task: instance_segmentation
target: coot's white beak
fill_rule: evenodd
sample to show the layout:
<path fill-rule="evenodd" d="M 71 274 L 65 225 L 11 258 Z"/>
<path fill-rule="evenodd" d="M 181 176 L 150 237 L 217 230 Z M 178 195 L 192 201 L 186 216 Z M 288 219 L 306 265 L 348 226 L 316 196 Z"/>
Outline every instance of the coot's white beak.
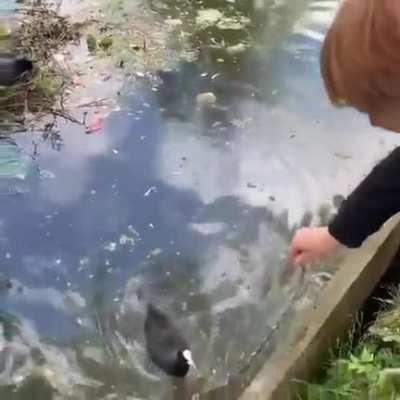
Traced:
<path fill-rule="evenodd" d="M 182 353 L 184 358 L 185 358 L 191 368 L 192 367 L 197 373 L 198 371 L 198 370 L 193 360 L 192 354 L 190 350 L 184 350 Z"/>

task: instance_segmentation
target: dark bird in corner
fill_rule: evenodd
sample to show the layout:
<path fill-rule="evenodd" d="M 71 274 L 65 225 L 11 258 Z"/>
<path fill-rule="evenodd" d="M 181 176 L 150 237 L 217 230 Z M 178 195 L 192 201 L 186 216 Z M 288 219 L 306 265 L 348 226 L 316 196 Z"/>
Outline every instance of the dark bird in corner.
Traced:
<path fill-rule="evenodd" d="M 169 317 L 153 305 L 149 303 L 147 309 L 147 315 L 144 328 L 145 332 L 147 352 L 151 361 L 167 374 L 176 377 L 185 377 L 191 367 L 196 370 L 188 344 L 186 340 L 181 334 Z"/>
<path fill-rule="evenodd" d="M 28 74 L 32 72 L 33 68 L 33 63 L 26 58 L 18 57 L 6 54 L 0 54 L 0 86 L 8 86 L 12 85 L 16 83 L 21 79 Z"/>

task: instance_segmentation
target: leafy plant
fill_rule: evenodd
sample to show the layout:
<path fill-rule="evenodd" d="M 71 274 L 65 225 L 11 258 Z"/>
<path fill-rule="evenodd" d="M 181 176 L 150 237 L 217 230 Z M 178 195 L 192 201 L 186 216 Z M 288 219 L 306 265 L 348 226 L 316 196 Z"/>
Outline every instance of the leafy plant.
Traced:
<path fill-rule="evenodd" d="M 299 391 L 299 399 L 308 400 L 400 400 L 400 292 L 398 289 L 393 295 L 391 301 L 386 302 L 384 309 L 379 313 L 374 324 L 370 328 L 365 336 L 356 344 L 352 343 L 354 335 L 352 335 L 348 343 L 344 343 L 339 351 L 339 355 L 333 360 L 320 381 L 302 384 Z"/>

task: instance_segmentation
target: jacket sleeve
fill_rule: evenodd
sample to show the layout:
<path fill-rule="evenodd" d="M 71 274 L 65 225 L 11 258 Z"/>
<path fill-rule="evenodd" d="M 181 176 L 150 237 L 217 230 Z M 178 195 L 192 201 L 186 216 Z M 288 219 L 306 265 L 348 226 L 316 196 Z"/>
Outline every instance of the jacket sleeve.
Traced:
<path fill-rule="evenodd" d="M 376 232 L 382 225 L 388 219 L 400 211 L 400 147 L 392 151 L 389 155 L 373 168 L 371 172 L 342 204 L 337 215 L 333 219 L 328 227 L 330 234 L 334 237 L 342 244 L 348 247 L 353 248 L 359 247 L 367 237 Z"/>

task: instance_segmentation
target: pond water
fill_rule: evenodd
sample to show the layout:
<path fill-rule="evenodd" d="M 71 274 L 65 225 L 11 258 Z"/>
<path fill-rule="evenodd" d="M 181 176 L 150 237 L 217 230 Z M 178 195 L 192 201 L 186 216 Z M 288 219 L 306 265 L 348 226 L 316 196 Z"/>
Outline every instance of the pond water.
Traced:
<path fill-rule="evenodd" d="M 8 48 L 10 44 L 7 35 L 9 29 L 13 24 L 15 17 L 12 12 L 14 8 L 14 1 L 9 0 L 5 0 L 0 3 L 0 52 L 10 51 Z"/>
<path fill-rule="evenodd" d="M 230 17 L 191 35 L 192 44 L 201 48 L 199 61 L 179 63 L 174 69 L 163 71 L 157 85 L 138 79 L 135 86 L 126 81 L 117 98 L 119 109 L 108 116 L 103 132 L 86 135 L 79 126 L 59 120 L 57 136 L 45 139 L 35 134 L 13 136 L 25 159 L 24 170 L 0 202 L 1 307 L 0 312 L 0 393 L 6 399 L 189 399 L 198 392 L 202 398 L 236 399 L 243 384 L 280 342 L 271 336 L 283 319 L 287 333 L 295 319 L 296 280 L 282 283 L 281 274 L 293 228 L 311 218 L 317 224 L 339 197 L 347 194 L 375 162 L 396 145 L 397 137 L 370 127 L 366 118 L 351 110 L 335 110 L 325 97 L 319 73 L 319 50 L 324 33 L 337 8 L 337 1 L 248 1 L 224 2 L 207 0 L 201 8 L 216 8 Z M 143 301 L 153 301 L 174 319 L 190 342 L 199 371 L 183 383 L 168 379 L 146 359 L 143 334 Z M 150 4 L 164 18 L 179 19 L 190 27 L 196 23 L 200 6 L 175 1 Z M 218 104 L 205 111 L 196 106 L 197 94 L 214 92 Z M 9 175 L 0 173 L 0 179 L 8 184 Z M 234 27 L 245 21 L 246 29 Z"/>

